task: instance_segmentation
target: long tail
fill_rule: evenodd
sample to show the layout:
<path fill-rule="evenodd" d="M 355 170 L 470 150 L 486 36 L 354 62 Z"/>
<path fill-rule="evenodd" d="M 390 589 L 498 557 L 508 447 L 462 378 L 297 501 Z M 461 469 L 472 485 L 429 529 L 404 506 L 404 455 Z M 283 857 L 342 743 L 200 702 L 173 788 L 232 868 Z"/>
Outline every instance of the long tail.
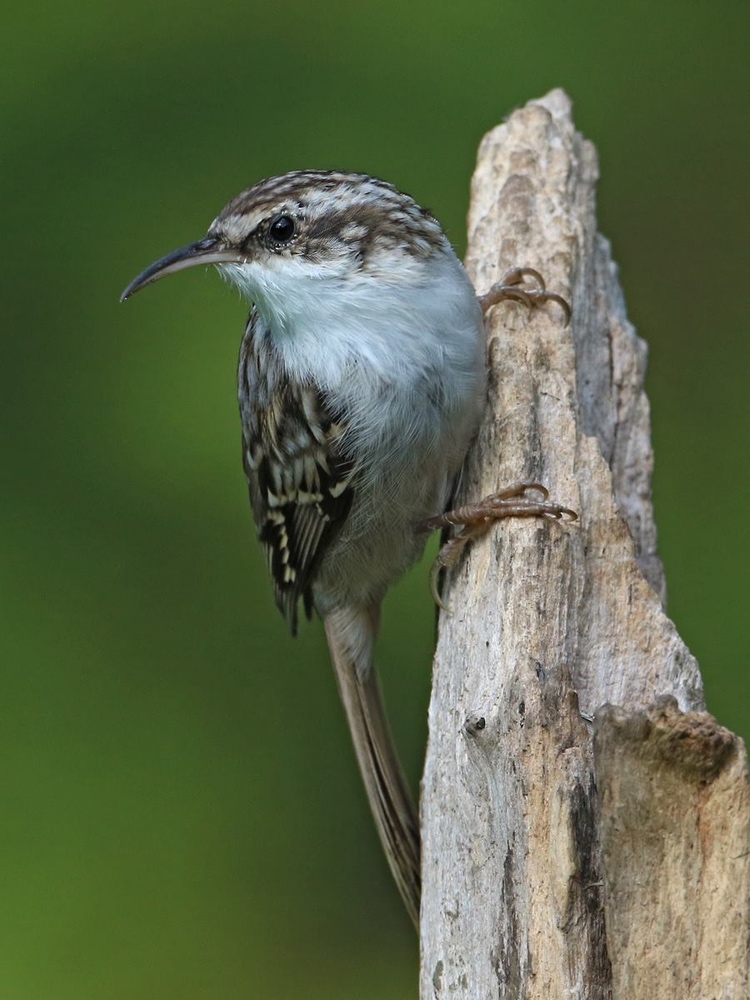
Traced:
<path fill-rule="evenodd" d="M 324 616 L 325 629 L 335 674 L 350 730 L 358 763 L 373 816 L 390 868 L 408 912 L 417 927 L 419 922 L 421 884 L 419 827 L 414 807 L 402 773 L 385 714 L 376 674 L 372 665 L 372 647 L 377 629 L 379 607 L 371 608 L 341 608 Z"/>

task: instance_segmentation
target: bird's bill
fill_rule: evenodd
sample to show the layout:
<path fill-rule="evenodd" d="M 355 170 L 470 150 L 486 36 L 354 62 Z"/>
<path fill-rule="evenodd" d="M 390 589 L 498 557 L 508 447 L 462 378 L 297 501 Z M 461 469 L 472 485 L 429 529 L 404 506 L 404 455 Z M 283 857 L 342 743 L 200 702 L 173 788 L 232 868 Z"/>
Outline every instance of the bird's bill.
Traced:
<path fill-rule="evenodd" d="M 208 237 L 173 251 L 150 265 L 129 284 L 122 294 L 120 301 L 124 301 L 137 291 L 165 276 L 193 266 L 234 262 L 242 262 L 245 258 L 235 249 L 229 248 L 213 238 Z"/>

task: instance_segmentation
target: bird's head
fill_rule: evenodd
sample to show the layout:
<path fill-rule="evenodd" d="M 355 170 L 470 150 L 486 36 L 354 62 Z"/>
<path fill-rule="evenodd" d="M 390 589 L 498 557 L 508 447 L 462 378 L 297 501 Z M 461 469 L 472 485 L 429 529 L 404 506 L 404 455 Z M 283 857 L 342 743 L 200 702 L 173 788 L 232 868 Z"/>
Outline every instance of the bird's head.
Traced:
<path fill-rule="evenodd" d="M 230 201 L 209 228 L 206 236 L 163 257 L 147 268 L 123 291 L 122 300 L 162 277 L 201 264 L 216 264 L 247 298 L 262 308 L 264 301 L 295 294 L 301 284 L 329 279 L 345 280 L 350 275 L 380 278 L 402 274 L 405 278 L 433 255 L 450 249 L 438 221 L 412 199 L 389 184 L 365 175 L 326 171 L 298 171 L 259 182 Z"/>

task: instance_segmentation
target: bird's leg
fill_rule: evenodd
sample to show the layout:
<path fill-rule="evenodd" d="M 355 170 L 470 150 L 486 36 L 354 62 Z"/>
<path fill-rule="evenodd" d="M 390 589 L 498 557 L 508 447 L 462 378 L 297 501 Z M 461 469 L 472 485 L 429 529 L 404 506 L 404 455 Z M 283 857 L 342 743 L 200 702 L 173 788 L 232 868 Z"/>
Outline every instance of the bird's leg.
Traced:
<path fill-rule="evenodd" d="M 548 489 L 538 483 L 516 483 L 479 501 L 426 519 L 417 525 L 417 531 L 432 531 L 436 528 L 459 527 L 461 531 L 442 545 L 430 572 L 430 588 L 436 603 L 445 611 L 450 611 L 440 598 L 437 585 L 440 572 L 454 566 L 467 543 L 486 534 L 493 522 L 505 517 L 545 517 L 559 520 L 566 517 L 575 522 L 579 515 L 560 504 L 550 502 Z M 520 302 L 532 309 L 547 302 L 556 302 L 565 314 L 565 326 L 570 322 L 571 308 L 562 296 L 548 291 L 541 274 L 532 267 L 513 267 L 484 294 L 478 297 L 483 314 L 500 302 L 508 301 Z M 525 284 L 528 278 L 532 284 Z"/>
<path fill-rule="evenodd" d="M 547 302 L 555 302 L 563 309 L 566 326 L 571 319 L 571 308 L 567 301 L 557 293 L 548 292 L 543 278 L 539 272 L 529 267 L 516 267 L 507 271 L 499 281 L 493 285 L 487 293 L 477 297 L 484 314 L 493 306 L 503 301 L 511 300 L 521 302 L 531 308 L 542 305 Z M 525 284 L 527 278 L 532 280 L 531 286 Z"/>
<path fill-rule="evenodd" d="M 438 590 L 438 578 L 441 571 L 454 565 L 467 543 L 482 536 L 487 532 L 494 521 L 509 517 L 543 517 L 555 520 L 564 519 L 577 520 L 578 515 L 573 511 L 559 504 L 548 500 L 548 491 L 544 486 L 533 482 L 518 482 L 477 502 L 423 520 L 416 526 L 419 533 L 452 526 L 461 527 L 461 532 L 443 544 L 432 567 L 430 581 L 432 595 L 439 607 L 446 611 L 450 610 L 441 599 Z"/>
<path fill-rule="evenodd" d="M 461 527 L 461 531 L 442 545 L 431 571 L 431 592 L 437 604 L 445 611 L 450 611 L 440 598 L 437 585 L 440 571 L 454 566 L 467 543 L 484 535 L 495 520 L 508 517 L 544 517 L 557 520 L 565 518 L 576 520 L 578 515 L 574 511 L 548 500 L 548 490 L 542 485 L 532 482 L 518 482 L 480 501 L 424 520 L 417 525 L 417 531 L 424 532 L 451 526 Z M 571 309 L 569 303 L 557 293 L 548 292 L 542 274 L 530 267 L 516 267 L 509 270 L 483 295 L 477 297 L 483 313 L 504 300 L 518 301 L 533 309 L 548 302 L 556 302 L 563 310 L 566 326 L 571 319 Z"/>

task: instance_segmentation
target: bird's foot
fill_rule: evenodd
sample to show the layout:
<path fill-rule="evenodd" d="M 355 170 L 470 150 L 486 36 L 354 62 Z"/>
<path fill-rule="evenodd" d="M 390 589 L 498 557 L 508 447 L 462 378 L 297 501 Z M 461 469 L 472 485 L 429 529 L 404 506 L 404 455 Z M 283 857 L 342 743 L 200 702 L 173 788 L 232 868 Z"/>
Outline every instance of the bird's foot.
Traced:
<path fill-rule="evenodd" d="M 544 279 L 538 271 L 529 267 L 517 267 L 511 269 L 483 295 L 477 297 L 484 314 L 492 307 L 503 301 L 511 300 L 520 302 L 532 309 L 548 302 L 556 302 L 564 312 L 566 327 L 571 317 L 571 308 L 567 301 L 559 294 L 547 291 Z"/>
<path fill-rule="evenodd" d="M 431 592 L 435 601 L 442 610 L 451 612 L 439 596 L 438 580 L 441 570 L 454 566 L 467 543 L 484 535 L 496 520 L 509 517 L 543 517 L 555 520 L 568 519 L 577 521 L 578 515 L 573 511 L 548 499 L 548 490 L 540 484 L 532 482 L 518 482 L 479 501 L 426 519 L 418 524 L 417 530 L 421 532 L 453 526 L 461 528 L 461 532 L 443 544 L 433 565 L 430 577 Z"/>

